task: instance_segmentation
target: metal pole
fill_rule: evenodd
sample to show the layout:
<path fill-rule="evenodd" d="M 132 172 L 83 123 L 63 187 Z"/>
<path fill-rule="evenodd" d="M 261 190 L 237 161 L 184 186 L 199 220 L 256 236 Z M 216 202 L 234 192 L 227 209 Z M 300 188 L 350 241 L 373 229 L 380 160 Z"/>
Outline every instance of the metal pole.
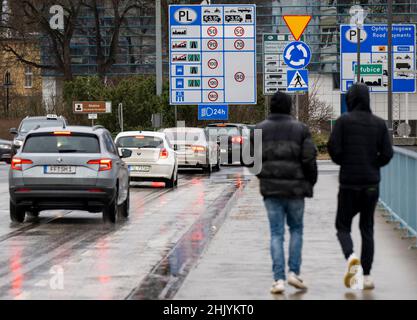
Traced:
<path fill-rule="evenodd" d="M 9 111 L 9 88 L 7 85 L 6 90 L 6 116 L 8 115 Z"/>
<path fill-rule="evenodd" d="M 392 43 L 392 0 L 387 0 L 388 25 L 387 23 L 388 31 L 388 93 L 387 97 L 388 101 L 387 106 L 388 104 L 388 128 L 391 138 L 393 135 L 393 103 L 392 80 L 392 61 L 393 57 L 392 50 L 393 52 Z"/>
<path fill-rule="evenodd" d="M 405 121 L 408 125 L 409 123 L 409 97 L 408 93 L 405 93 Z"/>
<path fill-rule="evenodd" d="M 177 117 L 177 113 L 178 109 L 177 111 L 177 105 L 175 105 L 174 109 L 175 107 L 175 126 L 177 126 L 177 121 L 178 121 Z"/>
<path fill-rule="evenodd" d="M 361 63 L 360 50 L 361 36 L 361 32 L 359 26 L 357 26 L 357 83 L 359 83 L 361 82 L 360 67 Z"/>
<path fill-rule="evenodd" d="M 156 44 L 156 92 L 158 96 L 162 95 L 163 74 L 162 61 L 162 33 L 161 10 L 161 0 L 155 0 L 155 15 L 156 23 L 155 21 L 156 35 L 156 40 L 155 38 Z"/>
<path fill-rule="evenodd" d="M 265 96 L 264 103 L 264 110 L 265 118 L 266 120 L 269 114 L 269 107 L 270 101 L 269 103 L 270 98 L 269 94 L 268 96 Z"/>

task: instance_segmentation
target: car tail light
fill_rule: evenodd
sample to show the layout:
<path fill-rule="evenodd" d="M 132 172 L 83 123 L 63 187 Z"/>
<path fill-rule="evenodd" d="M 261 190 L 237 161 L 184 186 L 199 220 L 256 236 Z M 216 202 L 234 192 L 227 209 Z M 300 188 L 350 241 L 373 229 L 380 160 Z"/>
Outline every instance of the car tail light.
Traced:
<path fill-rule="evenodd" d="M 89 189 L 88 192 L 93 193 L 100 193 L 104 191 L 101 189 Z"/>
<path fill-rule="evenodd" d="M 112 168 L 112 160 L 110 159 L 98 159 L 96 160 L 91 160 L 86 163 L 88 164 L 99 165 L 99 171 L 104 171 L 111 170 Z"/>
<path fill-rule="evenodd" d="M 232 137 L 232 143 L 237 144 L 242 144 L 243 142 L 243 137 L 241 136 L 234 136 L 236 137 Z"/>
<path fill-rule="evenodd" d="M 25 164 L 32 164 L 34 163 L 30 160 L 29 159 L 13 158 L 11 162 L 11 168 L 12 170 L 16 170 L 21 171 L 22 169 L 22 165 Z"/>
<path fill-rule="evenodd" d="M 63 136 L 67 135 L 71 135 L 72 133 L 69 131 L 57 131 L 53 132 L 54 135 Z"/>
<path fill-rule="evenodd" d="M 203 146 L 192 146 L 192 150 L 195 152 L 205 152 L 206 150 L 207 149 Z"/>
<path fill-rule="evenodd" d="M 166 148 L 164 148 L 160 150 L 160 157 L 161 159 L 165 159 L 168 158 L 168 152 Z"/>
<path fill-rule="evenodd" d="M 28 188 L 19 188 L 15 190 L 17 191 L 15 192 L 29 192 L 32 190 Z"/>

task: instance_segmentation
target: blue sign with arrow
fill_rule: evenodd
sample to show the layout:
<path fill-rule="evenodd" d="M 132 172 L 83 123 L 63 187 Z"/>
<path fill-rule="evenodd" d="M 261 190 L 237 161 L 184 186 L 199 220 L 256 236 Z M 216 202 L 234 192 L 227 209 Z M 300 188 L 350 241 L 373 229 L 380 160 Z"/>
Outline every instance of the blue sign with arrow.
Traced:
<path fill-rule="evenodd" d="M 228 105 L 199 105 L 198 108 L 198 120 L 228 120 Z"/>
<path fill-rule="evenodd" d="M 299 41 L 295 41 L 288 44 L 284 50 L 283 54 L 284 58 L 284 62 L 285 62 L 287 66 L 293 69 L 302 69 L 306 67 L 309 63 L 311 59 L 311 50 L 309 46 L 305 42 Z"/>

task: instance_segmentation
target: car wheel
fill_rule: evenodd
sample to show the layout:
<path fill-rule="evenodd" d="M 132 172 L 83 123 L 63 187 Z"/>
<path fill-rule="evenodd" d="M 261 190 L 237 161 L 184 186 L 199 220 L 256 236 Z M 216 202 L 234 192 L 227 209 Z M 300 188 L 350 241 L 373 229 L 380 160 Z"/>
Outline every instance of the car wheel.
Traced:
<path fill-rule="evenodd" d="M 175 173 L 174 171 L 171 178 L 166 180 L 165 184 L 165 188 L 173 188 L 175 185 Z"/>
<path fill-rule="evenodd" d="M 20 207 L 12 202 L 11 200 L 10 203 L 10 217 L 13 222 L 22 223 L 24 222 L 26 214 L 26 212 L 24 208 Z"/>
<path fill-rule="evenodd" d="M 203 168 L 204 172 L 209 173 L 207 174 L 211 174 L 213 170 L 213 168 L 211 164 L 210 163 L 205 167 Z"/>
<path fill-rule="evenodd" d="M 178 186 L 178 169 L 176 173 L 176 178 L 174 184 L 174 186 Z"/>
<path fill-rule="evenodd" d="M 121 207 L 121 211 L 120 211 L 123 218 L 128 218 L 129 214 L 130 204 L 130 190 L 128 190 L 127 193 L 127 197 L 125 201 L 124 202 Z"/>
<path fill-rule="evenodd" d="M 7 164 L 11 164 L 11 159 L 6 159 L 5 162 Z"/>
<path fill-rule="evenodd" d="M 218 171 L 220 170 L 220 162 L 221 162 L 220 158 L 220 154 L 218 154 L 217 162 L 214 168 L 217 172 Z"/>
<path fill-rule="evenodd" d="M 35 218 L 39 217 L 40 211 L 37 209 L 32 209 L 34 210 L 30 210 L 28 213 L 28 215 L 32 216 L 30 217 L 35 217 Z"/>
<path fill-rule="evenodd" d="M 117 213 L 118 209 L 117 203 L 118 195 L 116 191 L 116 195 L 114 199 L 104 207 L 103 212 L 103 221 L 107 223 L 107 222 L 114 223 L 116 222 Z"/>

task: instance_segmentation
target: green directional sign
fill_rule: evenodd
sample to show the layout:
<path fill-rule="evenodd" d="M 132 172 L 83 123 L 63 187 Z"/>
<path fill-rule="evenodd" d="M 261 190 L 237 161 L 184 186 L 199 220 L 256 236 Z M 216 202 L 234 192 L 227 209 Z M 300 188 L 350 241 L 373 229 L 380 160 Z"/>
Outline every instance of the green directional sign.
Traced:
<path fill-rule="evenodd" d="M 360 67 L 360 74 L 363 75 L 382 75 L 383 73 L 383 68 L 382 64 L 361 64 Z M 355 67 L 355 74 L 357 74 L 357 64 Z"/>

